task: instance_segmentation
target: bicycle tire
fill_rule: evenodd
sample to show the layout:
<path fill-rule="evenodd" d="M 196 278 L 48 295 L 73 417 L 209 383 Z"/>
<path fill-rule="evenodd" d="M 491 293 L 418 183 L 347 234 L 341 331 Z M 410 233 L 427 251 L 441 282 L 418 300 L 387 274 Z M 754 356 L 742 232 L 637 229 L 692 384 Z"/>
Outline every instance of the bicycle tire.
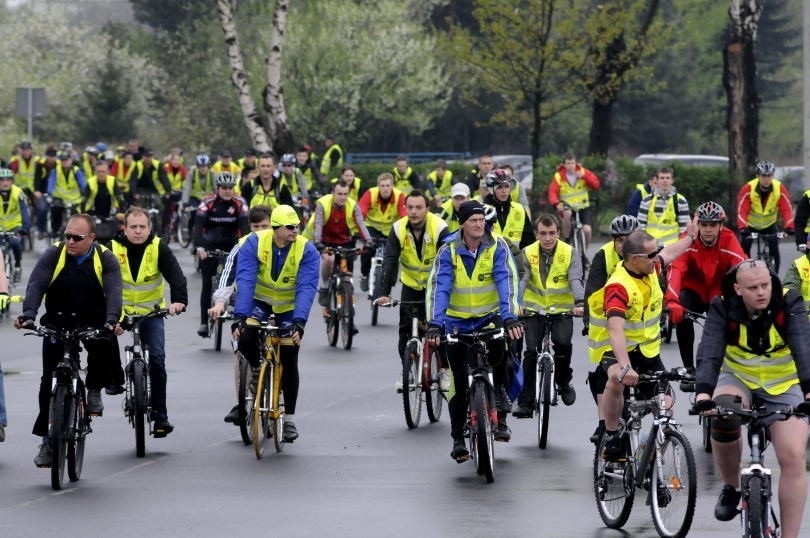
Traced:
<path fill-rule="evenodd" d="M 595 500 L 600 517 L 605 525 L 609 528 L 616 529 L 622 528 L 629 518 L 633 506 L 635 494 L 635 486 L 633 476 L 632 458 L 628 457 L 626 461 L 617 463 L 607 462 L 603 456 L 604 446 L 607 439 L 607 435 L 602 435 L 595 451 L 593 472 Z"/>
<path fill-rule="evenodd" d="M 406 347 L 402 366 L 402 385 L 403 407 L 406 425 L 410 429 L 414 429 L 418 427 L 421 415 L 421 396 L 422 388 L 420 384 L 416 382 L 418 376 L 419 358 L 418 347 L 414 341 L 409 341 Z"/>
<path fill-rule="evenodd" d="M 707 416 L 700 417 L 702 429 L 702 443 L 705 453 L 712 453 L 711 434 L 710 436 L 711 428 L 711 418 Z"/>
<path fill-rule="evenodd" d="M 328 343 L 330 347 L 335 347 L 338 340 L 340 331 L 339 326 L 339 320 L 337 294 L 338 292 L 333 284 L 330 289 L 330 305 L 329 316 L 326 320 L 326 330 Z"/>
<path fill-rule="evenodd" d="M 257 394 L 254 405 L 253 430 L 253 439 L 254 451 L 257 459 L 261 458 L 263 454 L 269 426 L 269 411 L 272 401 L 272 369 L 266 362 L 262 362 L 257 387 Z"/>
<path fill-rule="evenodd" d="M 214 323 L 214 332 L 213 336 L 214 342 L 214 350 L 218 352 L 221 351 L 222 342 L 223 326 L 223 322 L 221 318 L 217 318 L 217 319 Z"/>
<path fill-rule="evenodd" d="M 440 386 L 440 378 L 441 360 L 437 349 L 426 341 L 423 345 L 423 352 L 425 356 L 425 371 L 423 374 L 423 379 L 429 389 L 424 391 L 426 408 L 427 414 L 430 422 L 439 422 L 442 412 L 444 398 Z"/>
<path fill-rule="evenodd" d="M 146 417 L 147 411 L 145 393 L 145 367 L 142 359 L 138 358 L 132 364 L 131 380 L 132 399 L 133 423 L 135 431 L 136 457 L 145 457 Z"/>
<path fill-rule="evenodd" d="M 67 441 L 70 434 L 68 430 L 69 426 L 68 415 L 70 408 L 71 397 L 68 392 L 66 386 L 59 384 L 55 389 L 51 401 L 51 417 L 50 438 L 52 459 L 51 464 L 51 484 L 53 490 L 61 490 L 65 473 L 67 450 Z"/>
<path fill-rule="evenodd" d="M 373 285 L 371 289 L 371 325 L 375 327 L 378 323 L 379 306 L 374 301 L 382 295 L 382 265 L 377 265 L 373 271 Z"/>
<path fill-rule="evenodd" d="M 667 311 L 662 311 L 660 321 L 660 332 L 662 340 L 666 343 L 670 343 L 672 338 L 673 326 Z"/>
<path fill-rule="evenodd" d="M 540 381 L 538 399 L 536 404 L 538 429 L 538 448 L 545 449 L 547 444 L 549 423 L 550 419 L 550 409 L 552 397 L 551 390 L 552 379 L 550 373 L 550 368 L 548 363 L 554 359 L 547 357 L 543 357 L 539 363 L 541 366 L 538 374 Z"/>
<path fill-rule="evenodd" d="M 283 436 L 283 430 L 285 413 L 282 388 L 283 369 L 274 367 L 274 375 L 272 393 L 272 401 L 275 418 L 272 419 L 274 445 L 277 453 L 283 451 L 285 443 Z"/>
<path fill-rule="evenodd" d="M 763 522 L 767 519 L 764 514 L 765 504 L 762 499 L 763 489 L 762 477 L 754 475 L 749 477 L 747 489 L 748 495 L 747 502 L 743 502 L 742 516 L 743 520 L 743 536 L 746 538 L 763 538 L 766 536 L 763 527 Z"/>
<path fill-rule="evenodd" d="M 188 232 L 188 220 L 187 213 L 178 208 L 177 228 L 176 233 L 178 242 L 182 248 L 187 248 L 190 243 L 190 235 Z"/>
<path fill-rule="evenodd" d="M 697 475 L 694 455 L 688 440 L 681 432 L 674 430 L 664 430 L 664 444 L 657 448 L 661 462 L 660 468 L 655 458 L 651 460 L 652 472 L 650 492 L 650 509 L 654 524 L 660 536 L 671 538 L 683 538 L 688 534 L 694 515 L 697 491 L 696 487 Z"/>
<path fill-rule="evenodd" d="M 472 420 L 470 431 L 472 438 L 472 451 L 476 467 L 476 473 L 483 476 L 488 484 L 494 482 L 494 431 L 490 414 L 490 404 L 487 394 L 486 385 L 481 381 L 474 381 L 470 389 L 470 400 Z"/>
<path fill-rule="evenodd" d="M 240 433 L 244 444 L 248 445 L 253 443 L 253 430 L 252 426 L 253 422 L 253 405 L 255 397 L 251 388 L 252 374 L 253 369 L 245 358 L 240 356 L 240 368 L 238 390 L 238 412 Z"/>
<path fill-rule="evenodd" d="M 344 282 L 341 290 L 342 298 L 342 311 L 340 315 L 341 335 L 344 350 L 350 350 L 352 346 L 354 333 L 354 292 L 353 285 L 348 282 Z"/>
<path fill-rule="evenodd" d="M 67 461 L 67 469 L 70 481 L 77 481 L 80 479 L 83 467 L 83 461 L 86 435 L 89 433 L 89 418 L 86 413 L 86 398 L 83 384 L 80 380 L 77 382 L 78 402 L 73 422 L 73 440 L 68 444 Z"/>

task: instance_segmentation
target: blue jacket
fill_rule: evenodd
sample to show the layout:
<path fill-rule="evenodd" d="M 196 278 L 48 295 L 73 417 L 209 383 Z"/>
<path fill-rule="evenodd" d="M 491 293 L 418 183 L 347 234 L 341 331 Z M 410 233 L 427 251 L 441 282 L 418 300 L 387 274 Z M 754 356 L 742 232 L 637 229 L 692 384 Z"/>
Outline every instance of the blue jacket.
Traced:
<path fill-rule="evenodd" d="M 277 322 L 293 322 L 305 324 L 315 296 L 319 274 L 320 257 L 313 243 L 308 241 L 305 246 L 303 256 L 299 263 L 296 282 L 295 305 L 292 311 L 277 315 Z M 256 303 L 263 303 L 253 298 L 256 282 L 256 277 L 259 271 L 259 262 L 257 254 L 258 242 L 257 234 L 252 234 L 242 245 L 238 252 L 236 268 L 236 300 L 234 312 L 237 317 L 245 318 L 250 317 Z M 288 246 L 273 254 L 280 255 L 279 263 L 283 264 L 291 247 Z"/>
<path fill-rule="evenodd" d="M 625 213 L 627 215 L 631 215 L 637 218 L 640 205 L 644 197 L 652 193 L 652 189 L 649 184 L 649 181 L 644 183 L 644 190 L 645 194 L 642 195 L 641 191 L 636 188 L 630 198 L 627 205 Z"/>
<path fill-rule="evenodd" d="M 518 287 L 519 277 L 513 257 L 503 238 L 496 238 L 487 230 L 478 251 L 497 242 L 493 266 L 493 279 L 496 284 L 500 305 L 498 313 L 479 318 L 462 318 L 446 315 L 454 278 L 454 262 L 449 243 L 455 243 L 456 252 L 470 275 L 478 259 L 465 247 L 460 231 L 448 236 L 436 256 L 429 278 L 426 296 L 426 306 L 429 323 L 443 327 L 446 332 L 451 332 L 456 328 L 461 332 L 473 331 L 486 325 L 494 316 L 499 315 L 503 321 L 518 318 Z"/>

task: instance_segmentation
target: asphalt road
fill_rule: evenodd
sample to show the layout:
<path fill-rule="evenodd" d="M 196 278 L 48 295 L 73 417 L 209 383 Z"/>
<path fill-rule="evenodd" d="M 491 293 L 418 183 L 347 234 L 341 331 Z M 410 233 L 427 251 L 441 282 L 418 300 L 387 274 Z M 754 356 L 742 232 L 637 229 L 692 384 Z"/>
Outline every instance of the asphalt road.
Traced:
<path fill-rule="evenodd" d="M 105 415 L 93 422 L 94 431 L 88 439 L 82 480 L 57 493 L 51 490 L 48 471 L 33 466 L 38 440 L 29 433 L 35 416 L 40 366 L 40 341 L 6 325 L 0 326 L 0 338 L 9 420 L 6 443 L 0 444 L 0 536 L 14 537 L 59 535 L 162 536 L 448 536 L 641 537 L 656 536 L 648 509 L 639 497 L 624 532 L 605 529 L 596 511 L 591 474 L 593 450 L 587 439 L 595 425 L 595 409 L 584 381 L 589 367 L 580 321 L 575 321 L 574 364 L 578 399 L 574 406 L 553 408 L 548 449 L 536 448 L 536 421 L 511 419 L 512 442 L 496 444 L 496 482 L 484 484 L 470 462 L 458 465 L 449 458 L 451 443 L 446 406 L 439 423 L 429 424 L 424 413 L 419 429 L 405 428 L 401 397 L 392 388 L 400 366 L 395 355 L 397 311 L 381 310 L 379 327 L 371 327 L 367 299 L 357 300 L 359 332 L 351 352 L 328 347 L 319 307 L 312 310 L 300 357 L 301 391 L 296 421 L 301 437 L 278 455 L 269 443 L 263 459 L 256 460 L 252 448 L 243 445 L 236 427 L 223 422 L 223 417 L 235 402 L 230 351 L 214 352 L 210 341 L 196 336 L 197 311 L 167 320 L 168 409 L 176 429 L 167 439 L 148 439 L 146 458 L 135 458 L 134 433 L 122 415 L 121 396 L 104 396 Z M 698 504 L 690 536 L 732 536 L 739 532 L 738 522 L 720 523 L 713 518 L 713 508 L 720 485 L 711 457 L 700 449 L 700 431 L 695 418 L 687 416 L 688 396 L 679 392 L 675 411 L 695 449 L 699 476 Z M 189 278 L 190 294 L 196 304 L 201 282 L 186 252 L 176 251 Z M 665 364 L 680 364 L 675 342 L 662 346 Z M 784 243 L 783 259 L 796 257 L 791 244 Z M 779 473 L 772 449 L 765 460 Z M 33 266 L 33 253 L 26 253 L 25 268 Z M 804 522 L 803 535 L 810 535 L 810 522 Z"/>

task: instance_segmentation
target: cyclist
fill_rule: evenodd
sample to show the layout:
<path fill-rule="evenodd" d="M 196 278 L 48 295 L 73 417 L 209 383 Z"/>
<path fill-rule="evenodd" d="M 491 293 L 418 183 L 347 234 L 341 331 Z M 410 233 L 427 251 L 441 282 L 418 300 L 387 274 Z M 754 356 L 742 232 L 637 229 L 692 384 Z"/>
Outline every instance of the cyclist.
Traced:
<path fill-rule="evenodd" d="M 0 251 L 0 312 L 6 310 L 9 306 L 9 283 L 6 270 L 4 257 L 2 251 Z M 5 441 L 5 428 L 7 425 L 7 415 L 4 388 L 4 374 L 0 366 L 0 442 Z"/>
<path fill-rule="evenodd" d="M 94 168 L 97 161 L 98 163 L 98 149 L 94 146 L 87 146 L 81 156 L 80 166 L 86 178 L 92 176 L 94 173 Z"/>
<path fill-rule="evenodd" d="M 88 195 L 84 205 L 85 212 L 103 219 L 110 216 L 112 213 L 121 209 L 122 201 L 122 195 L 114 179 L 109 173 L 109 168 L 106 161 L 101 160 L 96 162 L 95 167 L 95 174 L 87 178 L 88 190 Z"/>
<path fill-rule="evenodd" d="M 294 202 L 293 206 L 300 208 L 309 208 L 310 195 L 308 189 L 306 180 L 303 175 L 296 167 L 296 159 L 293 154 L 289 153 L 283 155 L 280 160 L 281 168 L 281 184 L 288 186 Z"/>
<path fill-rule="evenodd" d="M 47 187 L 47 194 L 59 199 L 66 204 L 71 204 L 77 208 L 80 204 L 87 185 L 85 178 L 80 168 L 73 163 L 73 158 L 70 152 L 62 151 L 56 156 L 60 163 L 52 169 L 48 178 Z M 51 209 L 51 229 L 55 232 L 61 229 L 65 214 L 64 207 L 58 207 L 54 205 Z"/>
<path fill-rule="evenodd" d="M 296 162 L 296 168 L 305 177 L 307 191 L 314 197 L 316 192 L 328 192 L 328 187 L 325 183 L 314 161 L 310 156 L 310 153 L 306 147 L 300 147 L 295 154 Z"/>
<path fill-rule="evenodd" d="M 36 163 L 34 175 L 34 202 L 36 213 L 36 222 L 38 233 L 38 239 L 44 239 L 47 229 L 47 224 L 49 212 L 49 204 L 46 196 L 48 183 L 48 179 L 52 171 L 57 165 L 56 157 L 58 153 L 53 146 L 49 146 L 46 150 L 42 159 Z"/>
<path fill-rule="evenodd" d="M 14 258 L 13 282 L 19 282 L 21 278 L 22 236 L 28 234 L 30 227 L 30 219 L 26 193 L 21 189 L 13 184 L 14 174 L 10 169 L 0 168 L 0 231 L 17 233 L 9 241 Z"/>
<path fill-rule="evenodd" d="M 767 240 L 769 252 L 774 261 L 774 271 L 778 273 L 780 265 L 779 241 L 776 236 L 777 228 L 777 212 L 781 215 L 785 232 L 789 235 L 793 235 L 794 221 L 791 199 L 787 187 L 779 181 L 773 178 L 776 168 L 773 162 L 767 161 L 760 161 L 756 167 L 757 177 L 751 180 L 740 189 L 737 200 L 737 222 L 743 250 L 749 258 L 752 243 L 751 232 L 772 234 Z"/>
<path fill-rule="evenodd" d="M 244 156 L 236 161 L 241 170 L 242 182 L 250 181 L 251 180 L 258 175 L 258 152 L 253 148 L 247 148 L 244 152 Z"/>
<path fill-rule="evenodd" d="M 698 223 L 698 239 L 679 257 L 670 266 L 668 272 L 668 283 L 665 295 L 665 302 L 671 322 L 676 325 L 676 334 L 681 358 L 685 367 L 694 370 L 694 328 L 692 320 L 683 316 L 685 310 L 703 313 L 707 312 L 712 298 L 721 294 L 721 279 L 728 270 L 746 258 L 734 233 L 723 226 L 726 216 L 724 210 L 719 204 L 710 201 L 699 206 L 696 211 Z"/>
<path fill-rule="evenodd" d="M 663 301 L 663 294 L 659 281 L 660 267 L 668 264 L 696 239 L 696 222 L 689 224 L 688 234 L 677 242 L 665 248 L 657 243 L 651 235 L 641 230 L 634 231 L 626 237 L 622 246 L 623 261 L 618 265 L 604 287 L 591 295 L 588 300 L 590 320 L 588 345 L 590 360 L 601 367 L 589 379 L 597 393 L 601 392 L 599 403 L 599 416 L 603 417 L 607 439 L 604 455 L 606 459 L 615 459 L 624 455 L 624 446 L 617 432 L 619 419 L 624 401 L 623 390 L 625 386 L 634 386 L 638 380 L 638 373 L 665 370 L 660 357 L 660 331 L 659 324 Z M 641 391 L 651 390 L 651 387 L 643 387 Z"/>
<path fill-rule="evenodd" d="M 642 200 L 653 193 L 653 189 L 657 184 L 657 169 L 649 174 L 647 181 L 642 184 L 636 184 L 636 189 L 631 196 L 628 202 L 625 214 L 635 217 L 638 217 L 639 209 Z"/>
<path fill-rule="evenodd" d="M 314 217 L 310 219 L 303 235 L 317 244 L 321 244 L 327 247 L 332 246 L 350 246 L 354 244 L 354 237 L 358 235 L 367 243 L 371 243 L 372 239 L 365 225 L 359 206 L 349 196 L 349 185 L 342 182 L 333 183 L 332 194 L 323 196 L 317 201 Z M 336 257 L 325 249 L 321 255 L 321 263 L 318 300 L 319 304 L 326 308 L 329 304 L 329 286 Z M 353 258 L 348 258 L 347 263 L 349 272 L 353 271 Z"/>
<path fill-rule="evenodd" d="M 131 203 L 131 196 L 130 189 L 133 182 L 137 182 L 142 172 L 142 163 L 135 159 L 136 153 L 140 159 L 139 153 L 128 150 L 124 150 L 121 158 L 112 165 L 111 172 L 116 177 L 116 182 L 119 188 L 124 194 L 127 200 L 127 203 Z"/>
<path fill-rule="evenodd" d="M 242 170 L 238 163 L 234 162 L 232 154 L 229 150 L 225 149 L 220 152 L 218 161 L 211 166 L 211 170 L 215 177 L 222 172 L 229 172 L 236 178 L 238 183 L 241 176 Z"/>
<path fill-rule="evenodd" d="M 386 172 L 379 175 L 377 179 L 377 186 L 369 189 L 363 194 L 358 203 L 362 215 L 366 226 L 372 238 L 388 239 L 393 223 L 406 215 L 405 200 L 405 193 L 394 186 L 394 176 Z M 361 274 L 360 287 L 362 291 L 367 292 L 369 288 L 369 276 L 374 249 L 368 248 L 361 255 Z"/>
<path fill-rule="evenodd" d="M 559 240 L 559 220 L 556 215 L 546 214 L 539 217 L 536 224 L 536 235 L 538 240 L 523 248 L 523 258 L 524 269 L 520 284 L 521 305 L 524 313 L 545 314 L 570 312 L 580 317 L 584 310 L 584 289 L 580 256 L 573 247 Z M 518 399 L 518 406 L 512 414 L 518 418 L 531 418 L 536 395 L 537 347 L 541 344 L 545 329 L 545 323 L 550 323 L 554 355 L 555 371 L 554 381 L 558 388 L 563 403 L 568 407 L 576 401 L 576 392 L 571 382 L 573 374 L 571 367 L 573 328 L 573 320 L 570 316 L 547 321 L 535 316 L 525 320 L 526 348 L 523 360 L 524 384 Z"/>
<path fill-rule="evenodd" d="M 489 193 L 484 202 L 496 209 L 497 218 L 492 228 L 493 233 L 501 235 L 522 249 L 535 242 L 531 220 L 523 206 L 516 202 L 512 201 L 510 193 L 512 188 L 511 177 L 504 169 L 495 169 L 486 175 L 487 186 Z"/>
<path fill-rule="evenodd" d="M 164 216 L 169 204 L 168 203 L 173 188 L 163 168 L 158 160 L 154 158 L 154 151 L 148 148 L 143 149 L 141 162 L 141 175 L 137 178 L 132 178 L 130 186 L 131 199 L 134 204 L 150 209 L 147 205 L 151 205 L 161 211 L 160 216 Z M 155 233 L 160 233 L 163 227 L 158 220 L 159 228 Z M 151 204 L 146 204 L 147 200 L 151 200 Z"/>
<path fill-rule="evenodd" d="M 772 410 L 792 407 L 810 399 L 810 326 L 801 294 L 794 290 L 783 293 L 780 281 L 761 260 L 747 260 L 740 263 L 727 274 L 722 283 L 723 295 L 712 300 L 697 356 L 696 402 L 711 399 L 724 407 L 751 407 L 756 400 Z M 805 450 L 808 436 L 807 418 L 791 417 L 784 421 L 771 417 L 765 419 L 781 470 L 778 494 L 782 521 L 782 537 L 798 537 L 807 493 Z M 724 484 L 715 508 L 715 518 L 728 522 L 737 515 L 741 446 L 739 417 L 731 416 L 711 419 L 712 452 Z"/>
<path fill-rule="evenodd" d="M 504 239 L 493 235 L 486 227 L 484 206 L 476 201 L 466 201 L 459 209 L 460 230 L 447 238 L 437 253 L 426 287 L 426 309 L 429 326 L 425 335 L 433 344 L 438 346 L 444 333 L 451 333 L 457 329 L 462 332 L 477 330 L 491 323 L 504 326 L 511 338 L 516 340 L 523 336 L 523 329 L 518 319 L 518 272 L 509 248 Z M 451 457 L 458 462 L 466 461 L 469 457 L 463 434 L 467 404 L 468 381 L 466 363 L 468 350 L 462 345 L 448 345 L 445 350 L 453 375 L 455 391 L 448 404 L 453 442 Z M 508 381 L 506 343 L 500 340 L 488 342 L 488 358 L 493 367 L 498 423 L 494 438 L 499 441 L 508 442 L 512 436 L 505 419 L 512 406 L 505 388 Z"/>
<path fill-rule="evenodd" d="M 216 193 L 203 198 L 198 207 L 195 221 L 194 240 L 199 258 L 199 266 L 202 277 L 202 288 L 200 298 L 200 306 L 201 322 L 196 334 L 202 337 L 208 337 L 208 316 L 207 311 L 211 303 L 212 286 L 211 281 L 217 272 L 218 260 L 207 256 L 207 251 L 217 249 L 228 251 L 235 245 L 240 236 L 249 233 L 248 214 L 248 206 L 244 198 L 234 194 L 236 179 L 230 172 L 221 172 L 216 180 Z"/>
<path fill-rule="evenodd" d="M 330 177 L 330 171 L 340 169 L 344 166 L 344 151 L 334 140 L 330 135 L 325 140 L 325 150 L 321 160 L 320 171 L 321 175 L 325 177 Z"/>
<path fill-rule="evenodd" d="M 459 229 L 458 218 L 458 210 L 461 204 L 470 199 L 470 189 L 466 183 L 456 183 L 451 188 L 451 195 L 449 200 L 443 202 L 440 217 L 447 224 L 449 232 L 454 232 Z"/>
<path fill-rule="evenodd" d="M 594 173 L 577 163 L 576 157 L 572 152 L 568 152 L 563 155 L 563 163 L 559 166 L 552 179 L 548 189 L 548 202 L 555 207 L 562 220 L 562 228 L 564 241 L 571 237 L 573 211 L 578 210 L 585 237 L 585 246 L 590 245 L 591 235 L 592 217 L 590 211 L 589 190 L 596 190 L 600 188 L 600 183 L 598 178 Z"/>
<path fill-rule="evenodd" d="M 294 201 L 289 187 L 285 182 L 281 174 L 276 168 L 274 157 L 270 154 L 264 153 L 259 158 L 258 165 L 259 175 L 252 181 L 244 185 L 243 190 L 244 198 L 248 201 L 249 207 L 266 206 L 272 209 L 280 205 L 293 205 Z"/>
<path fill-rule="evenodd" d="M 784 287 L 790 289 L 794 289 L 800 292 L 805 299 L 805 307 L 810 306 L 810 234 L 806 234 L 806 243 L 804 243 L 804 253 L 792 262 L 786 273 L 784 280 Z"/>
<path fill-rule="evenodd" d="M 382 294 L 378 300 L 378 304 L 388 304 L 398 269 L 402 285 L 401 300 L 405 302 L 424 302 L 427 280 L 437 252 L 449 232 L 447 225 L 440 217 L 428 211 L 429 200 L 425 194 L 418 190 L 413 190 L 405 197 L 405 203 L 407 215 L 394 223 L 386 245 L 381 286 Z M 425 311 L 424 304 L 400 309 L 398 352 L 400 359 L 404 362 L 404 352 L 412 330 L 411 322 L 414 311 L 418 312 L 420 320 L 425 320 Z M 449 372 L 444 367 L 440 372 L 440 384 L 442 390 L 449 390 Z M 402 390 L 401 361 L 400 372 L 395 387 L 398 391 Z"/>
<path fill-rule="evenodd" d="M 14 321 L 17 329 L 31 327 L 44 297 L 45 313 L 40 320 L 40 324 L 54 327 L 71 328 L 91 326 L 113 330 L 121 315 L 122 305 L 122 282 L 120 266 L 112 252 L 95 242 L 95 221 L 87 214 L 78 214 L 68 218 L 63 240 L 47 248 L 39 258 L 30 275 L 20 316 Z M 46 338 L 43 342 L 42 351 L 43 368 L 39 390 L 39 411 L 32 433 L 43 438 L 34 462 L 37 467 L 51 467 L 51 451 L 48 436 L 49 403 L 51 394 L 52 371 L 62 359 L 63 343 Z M 101 416 L 104 411 L 100 391 L 107 381 L 112 351 L 111 341 L 107 339 L 89 339 L 82 343 L 87 351 L 87 414 Z"/>
<path fill-rule="evenodd" d="M 452 197 L 451 192 L 453 184 L 453 173 L 449 168 L 445 160 L 439 158 L 435 164 L 434 170 L 429 173 L 426 178 L 428 190 L 434 190 L 434 198 L 433 203 L 436 207 L 443 206 L 444 202 Z"/>
<path fill-rule="evenodd" d="M 298 354 L 306 323 L 314 299 L 319 260 L 317 250 L 311 242 L 298 235 L 300 220 L 292 206 L 280 205 L 271 212 L 270 225 L 272 229 L 251 234 L 241 247 L 238 256 L 236 280 L 236 302 L 234 313 L 238 320 L 239 349 L 257 373 L 259 368 L 258 343 L 258 332 L 250 326 L 252 320 L 261 322 L 274 315 L 276 324 L 281 327 L 288 327 L 291 332 L 291 342 L 282 339 L 280 358 L 283 370 L 281 383 L 284 396 L 285 414 L 283 437 L 284 442 L 293 442 L 299 436 L 294 420 L 299 387 Z"/>
<path fill-rule="evenodd" d="M 420 176 L 409 165 L 408 158 L 403 155 L 396 156 L 395 166 L 392 170 L 394 185 L 398 190 L 406 194 L 412 190 L 422 188 Z"/>
<path fill-rule="evenodd" d="M 201 200 L 216 190 L 215 181 L 215 177 L 210 170 L 210 157 L 206 154 L 198 154 L 195 159 L 196 166 L 191 169 L 189 173 L 189 180 L 185 182 L 181 199 L 184 205 L 189 205 L 194 208 L 196 208 Z M 194 223 L 196 216 L 196 209 L 190 212 L 188 235 L 193 238 Z"/>
<path fill-rule="evenodd" d="M 132 205 L 124 215 L 124 233 L 111 241 L 110 249 L 119 261 L 123 280 L 123 315 L 145 314 L 158 305 L 161 309 L 166 307 L 164 296 L 165 281 L 169 284 L 171 297 L 168 309 L 170 315 L 177 315 L 184 311 L 188 303 L 187 282 L 180 265 L 168 245 L 153 233 L 149 216 L 146 210 Z M 140 328 L 142 342 L 149 350 L 149 372 L 151 391 L 151 419 L 154 423 L 153 434 L 155 438 L 162 438 L 172 432 L 174 427 L 168 420 L 166 405 L 166 394 L 167 376 L 165 366 L 165 343 L 164 320 L 161 316 L 142 320 Z M 113 381 L 123 380 L 120 362 L 117 366 L 120 378 Z M 123 327 L 116 325 L 116 334 L 123 334 Z M 116 387 L 122 392 L 124 387 Z"/>
<path fill-rule="evenodd" d="M 482 184 L 485 184 L 487 174 L 494 168 L 494 161 L 491 155 L 483 155 L 478 158 L 477 167 L 472 169 L 465 182 L 469 188 L 471 193 L 478 190 Z"/>
<path fill-rule="evenodd" d="M 362 184 L 362 180 L 356 176 L 356 172 L 354 168 L 349 166 L 347 166 L 342 169 L 339 177 L 330 179 L 331 184 L 333 185 L 339 182 L 343 182 L 350 187 L 349 198 L 356 202 L 359 200 L 359 192 Z"/>
<path fill-rule="evenodd" d="M 8 167 L 14 174 L 15 185 L 22 189 L 26 193 L 29 198 L 33 196 L 36 165 L 39 159 L 33 152 L 31 141 L 25 140 L 19 144 L 19 153 L 10 159 Z"/>
<path fill-rule="evenodd" d="M 690 219 L 688 202 L 684 196 L 677 192 L 673 184 L 673 170 L 669 168 L 660 168 L 657 173 L 657 182 L 652 193 L 644 198 L 640 204 L 638 214 L 638 218 L 641 229 L 645 230 L 658 241 L 664 244 L 674 243 L 685 230 Z"/>

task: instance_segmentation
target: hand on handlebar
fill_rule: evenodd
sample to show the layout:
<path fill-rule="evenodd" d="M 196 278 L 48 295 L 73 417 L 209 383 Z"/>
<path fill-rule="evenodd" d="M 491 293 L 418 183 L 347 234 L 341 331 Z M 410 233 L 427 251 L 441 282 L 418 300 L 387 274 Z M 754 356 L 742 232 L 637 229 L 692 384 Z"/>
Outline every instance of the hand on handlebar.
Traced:
<path fill-rule="evenodd" d="M 639 374 L 634 370 L 630 364 L 628 364 L 621 368 L 616 377 L 616 382 L 625 386 L 635 386 L 638 382 L 639 378 Z"/>
<path fill-rule="evenodd" d="M 171 315 L 178 315 L 183 312 L 185 311 L 186 305 L 185 305 L 181 303 L 171 303 L 168 308 L 168 314 Z"/>
<path fill-rule="evenodd" d="M 512 318 L 504 321 L 504 327 L 508 334 L 511 339 L 516 340 L 520 339 L 524 333 L 524 328 L 522 323 L 516 318 Z"/>
<path fill-rule="evenodd" d="M 374 304 L 381 306 L 387 305 L 391 303 L 391 298 L 388 296 L 381 296 L 374 300 Z"/>

